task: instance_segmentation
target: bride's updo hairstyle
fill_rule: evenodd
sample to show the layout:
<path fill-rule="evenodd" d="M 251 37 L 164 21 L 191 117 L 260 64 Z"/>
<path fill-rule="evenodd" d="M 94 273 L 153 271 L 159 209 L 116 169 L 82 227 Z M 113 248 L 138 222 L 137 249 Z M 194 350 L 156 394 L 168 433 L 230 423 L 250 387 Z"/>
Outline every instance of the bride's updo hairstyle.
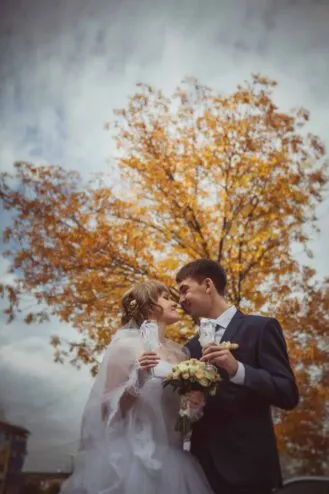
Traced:
<path fill-rule="evenodd" d="M 163 284 L 157 281 L 150 281 L 142 282 L 135 285 L 124 294 L 121 300 L 121 324 L 124 326 L 133 320 L 139 328 L 143 322 L 148 319 L 150 314 L 155 310 L 159 310 L 161 314 L 162 308 L 157 303 L 159 296 L 165 292 L 170 295 L 168 288 Z"/>

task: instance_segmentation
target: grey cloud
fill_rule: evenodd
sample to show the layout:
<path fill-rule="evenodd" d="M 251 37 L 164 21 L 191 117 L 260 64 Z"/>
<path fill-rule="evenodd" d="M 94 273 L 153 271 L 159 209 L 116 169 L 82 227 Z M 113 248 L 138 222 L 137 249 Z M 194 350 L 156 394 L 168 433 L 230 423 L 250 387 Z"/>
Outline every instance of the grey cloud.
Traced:
<path fill-rule="evenodd" d="M 10 326 L 6 324 L 5 316 L 0 312 L 0 408 L 6 413 L 6 418 L 12 422 L 26 427 L 31 433 L 28 445 L 29 453 L 26 464 L 26 468 L 34 470 L 46 470 L 50 468 L 65 468 L 71 455 L 76 451 L 82 411 L 93 381 L 86 368 L 78 372 L 68 364 L 62 365 L 53 362 L 53 350 L 49 344 L 50 336 L 54 334 L 74 339 L 75 333 L 68 325 L 61 324 L 53 317 L 48 323 L 27 326 L 19 316 Z M 0 267 L 2 280 L 11 281 L 5 274 L 8 262 L 2 259 Z M 5 302 L 1 300 L 0 307 L 1 312 L 4 307 Z"/>

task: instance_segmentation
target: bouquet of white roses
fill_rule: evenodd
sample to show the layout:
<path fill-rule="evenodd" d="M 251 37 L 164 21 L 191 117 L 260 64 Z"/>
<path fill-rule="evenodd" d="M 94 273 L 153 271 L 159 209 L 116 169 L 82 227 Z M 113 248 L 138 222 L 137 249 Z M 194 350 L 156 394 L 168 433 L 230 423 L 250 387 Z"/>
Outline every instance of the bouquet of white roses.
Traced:
<path fill-rule="evenodd" d="M 185 436 L 191 429 L 192 422 L 189 407 L 189 399 L 188 394 L 192 391 L 200 391 L 206 396 L 215 394 L 217 385 L 220 380 L 219 374 L 216 368 L 213 366 L 195 359 L 191 359 L 189 360 L 183 361 L 176 365 L 163 381 L 163 386 L 165 387 L 169 385 L 173 387 L 175 392 L 176 390 L 181 397 L 181 401 L 178 420 L 176 426 L 176 430 L 182 432 Z"/>

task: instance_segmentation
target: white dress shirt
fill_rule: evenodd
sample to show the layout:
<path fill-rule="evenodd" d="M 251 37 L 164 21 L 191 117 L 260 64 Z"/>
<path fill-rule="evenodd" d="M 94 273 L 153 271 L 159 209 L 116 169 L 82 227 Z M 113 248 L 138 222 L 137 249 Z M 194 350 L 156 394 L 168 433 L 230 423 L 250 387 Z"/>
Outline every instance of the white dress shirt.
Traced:
<path fill-rule="evenodd" d="M 229 324 L 237 311 L 236 307 L 232 306 L 227 309 L 215 320 L 214 319 L 215 324 L 221 326 L 217 330 L 215 339 L 216 343 L 220 343 L 221 340 Z M 236 372 L 234 376 L 230 380 L 232 383 L 241 385 L 244 384 L 245 378 L 245 368 L 243 364 L 238 360 L 238 367 Z"/>

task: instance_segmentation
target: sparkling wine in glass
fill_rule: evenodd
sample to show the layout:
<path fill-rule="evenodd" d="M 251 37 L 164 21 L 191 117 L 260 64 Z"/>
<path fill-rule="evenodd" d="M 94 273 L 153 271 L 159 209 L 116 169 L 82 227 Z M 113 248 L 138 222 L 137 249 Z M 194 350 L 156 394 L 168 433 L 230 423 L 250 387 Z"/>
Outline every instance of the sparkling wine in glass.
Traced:
<path fill-rule="evenodd" d="M 202 319 L 200 323 L 199 334 L 199 341 L 201 346 L 203 347 L 207 346 L 207 345 L 215 342 L 215 325 L 214 321 L 207 319 Z"/>
<path fill-rule="evenodd" d="M 154 352 L 158 349 L 160 345 L 159 334 L 159 328 L 157 322 L 152 320 L 147 320 L 142 323 L 140 330 L 144 345 L 144 350 L 147 352 Z M 151 371 L 151 375 L 154 376 L 154 370 L 152 367 Z"/>
<path fill-rule="evenodd" d="M 212 320 L 206 319 L 202 319 L 200 322 L 199 335 L 199 341 L 202 348 L 210 344 L 215 343 L 216 325 L 214 321 Z M 213 367 L 211 364 L 207 363 L 206 366 L 209 367 Z"/>

